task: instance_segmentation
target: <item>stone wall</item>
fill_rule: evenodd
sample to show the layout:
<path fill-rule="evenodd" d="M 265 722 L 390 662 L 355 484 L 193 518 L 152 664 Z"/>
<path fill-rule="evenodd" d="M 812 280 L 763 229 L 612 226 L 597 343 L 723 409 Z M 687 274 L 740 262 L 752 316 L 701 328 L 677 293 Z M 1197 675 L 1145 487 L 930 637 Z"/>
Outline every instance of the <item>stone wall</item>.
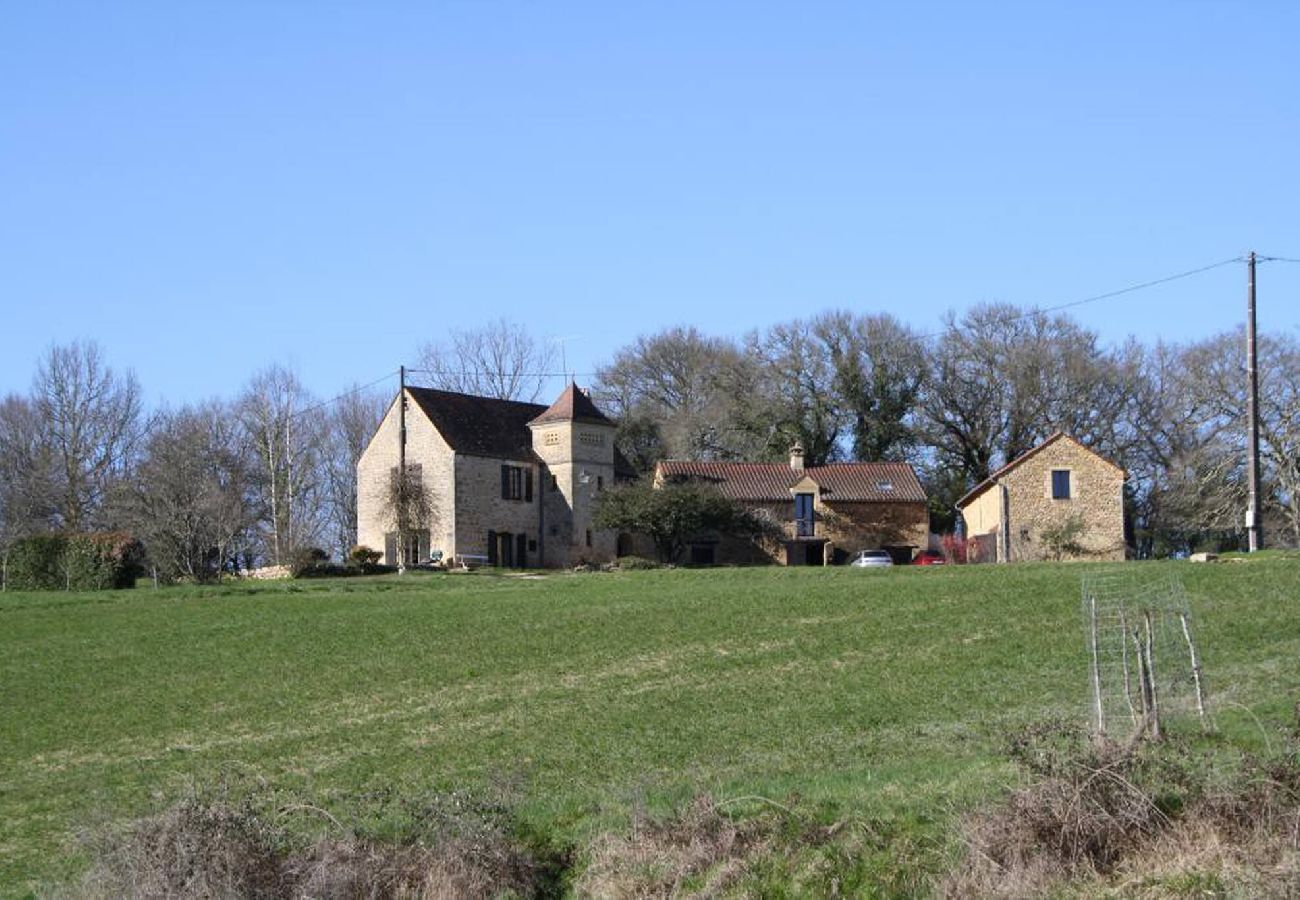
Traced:
<path fill-rule="evenodd" d="M 814 498 L 814 538 L 827 538 L 826 555 L 828 561 L 843 558 L 861 549 L 874 549 L 892 545 L 909 545 L 924 550 L 929 539 L 929 516 L 926 504 L 913 502 L 829 502 L 818 493 Z M 755 502 L 743 504 L 751 511 L 780 525 L 784 539 L 755 543 L 717 535 L 716 561 L 720 563 L 787 562 L 786 540 L 796 538 L 793 496 L 790 501 Z"/>
<path fill-rule="evenodd" d="M 421 480 L 432 501 L 433 517 L 430 529 L 430 550 L 441 550 L 448 556 L 456 553 L 454 453 L 413 400 L 408 402 L 407 419 L 407 463 L 420 465 Z M 399 465 L 399 410 L 395 401 L 390 406 L 376 433 L 358 461 L 358 507 L 357 542 L 380 552 L 385 552 L 385 535 L 396 530 L 386 500 L 392 471 Z M 383 558 L 385 564 L 396 564 L 395 560 Z"/>
<path fill-rule="evenodd" d="M 1063 558 L 1068 559 L 1123 560 L 1125 556 L 1123 501 L 1124 472 L 1066 436 L 1057 439 L 1000 477 L 999 482 L 1006 487 L 1009 529 L 1008 560 L 1021 561 Z M 996 543 L 1001 521 L 1000 486 L 995 483 L 962 510 L 970 536 L 993 535 Z M 1052 499 L 1052 471 L 1063 470 L 1070 472 L 1070 498 Z M 1072 521 L 1078 523 L 1078 534 L 1070 541 L 1078 546 L 1064 547 L 1051 536 Z"/>
<path fill-rule="evenodd" d="M 543 477 L 539 466 L 531 461 L 479 457 L 460 454 L 455 459 L 455 492 L 459 501 L 456 510 L 456 553 L 489 556 L 488 532 L 523 534 L 529 543 L 525 561 L 514 561 L 517 566 L 540 567 L 539 540 L 539 486 Z M 531 500 L 502 499 L 501 465 L 519 466 L 532 475 L 533 485 Z"/>

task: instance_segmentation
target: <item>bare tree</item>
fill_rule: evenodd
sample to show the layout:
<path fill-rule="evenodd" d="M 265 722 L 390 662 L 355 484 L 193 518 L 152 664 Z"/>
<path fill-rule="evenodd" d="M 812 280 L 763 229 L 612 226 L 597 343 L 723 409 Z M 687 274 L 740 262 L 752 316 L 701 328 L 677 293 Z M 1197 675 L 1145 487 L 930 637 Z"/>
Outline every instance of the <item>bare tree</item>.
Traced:
<path fill-rule="evenodd" d="M 842 436 L 849 424 L 848 410 L 836 395 L 837 369 L 829 347 L 814 323 L 794 321 L 774 326 L 765 332 L 751 334 L 747 340 L 747 352 L 757 365 L 759 377 L 750 390 L 735 396 L 748 401 L 744 418 L 753 434 L 768 433 L 767 456 L 783 456 L 796 440 L 804 447 L 808 465 L 820 465 L 840 456 Z"/>
<path fill-rule="evenodd" d="M 550 345 L 533 337 L 524 326 L 500 319 L 477 328 L 451 331 L 445 340 L 427 343 L 421 348 L 419 356 L 424 378 L 430 386 L 446 390 L 501 399 L 537 402 L 542 396 L 554 365 L 554 351 Z"/>
<path fill-rule="evenodd" d="M 926 372 L 925 348 L 913 331 L 888 314 L 856 316 L 844 311 L 826 313 L 812 321 L 812 331 L 828 351 L 834 374 L 834 389 L 837 401 L 851 420 L 854 459 L 869 461 L 900 459 L 916 445 L 916 435 L 912 420 Z"/>
<path fill-rule="evenodd" d="M 186 577 L 200 582 L 214 580 L 229 567 L 250 538 L 257 518 L 247 462 L 237 434 L 226 425 L 227 409 L 215 403 L 162 416 L 147 442 L 142 460 L 130 482 L 118 490 L 115 505 L 136 536 L 143 541 L 151 561 L 167 578 Z"/>
<path fill-rule="evenodd" d="M 237 402 L 238 418 L 257 462 L 253 480 L 258 492 L 262 525 L 262 556 L 273 564 L 284 565 L 290 561 L 295 550 L 308 546 L 317 540 L 322 529 L 320 513 L 320 458 L 323 429 L 321 423 L 324 413 L 315 411 L 313 399 L 293 373 L 274 364 L 253 377 Z"/>
<path fill-rule="evenodd" d="M 677 327 L 637 339 L 633 344 L 620 350 L 612 361 L 598 370 L 596 390 L 610 411 L 625 423 L 619 441 L 639 457 L 656 455 L 681 458 L 731 458 L 745 454 L 745 437 L 735 418 L 737 372 L 745 360 L 740 350 L 731 341 L 706 337 L 693 328 Z"/>
<path fill-rule="evenodd" d="M 52 347 L 39 364 L 33 387 L 33 402 L 48 434 L 56 469 L 57 511 L 62 527 L 75 530 L 93 526 L 109 486 L 127 470 L 144 430 L 140 389 L 134 374 L 117 375 L 105 362 L 96 342 L 78 343 Z"/>
<path fill-rule="evenodd" d="M 433 494 L 428 490 L 422 476 L 421 467 L 417 464 L 409 466 L 403 471 L 393 468 L 383 496 L 382 508 L 386 521 L 386 525 L 394 529 L 396 557 L 399 569 L 404 569 L 409 558 L 413 558 L 418 548 L 418 533 L 428 534 L 437 521 L 438 511 Z M 417 541 L 416 545 L 410 544 L 413 539 Z"/>
<path fill-rule="evenodd" d="M 1268 336 L 1261 343 L 1261 434 L 1266 477 L 1274 483 L 1278 507 L 1289 528 L 1288 542 L 1293 546 L 1300 547 L 1300 342 L 1290 335 Z"/>
<path fill-rule="evenodd" d="M 357 462 L 384 415 L 387 397 L 355 387 L 335 403 L 325 418 L 326 431 L 322 460 L 322 474 L 327 523 L 332 545 L 343 559 L 355 542 L 357 525 Z"/>
<path fill-rule="evenodd" d="M 949 314 L 945 333 L 933 349 L 922 405 L 926 438 L 942 459 L 960 469 L 971 484 L 984 479 L 998 465 L 1020 456 L 1056 430 L 1065 430 L 1089 444 L 1096 444 L 1117 411 L 1110 401 L 1127 389 L 1116 380 L 1116 354 L 1099 347 L 1096 335 L 1064 316 L 1024 310 L 1009 305 L 988 305 L 976 307 L 959 319 Z"/>
<path fill-rule="evenodd" d="M 53 451 L 34 405 L 27 399 L 12 394 L 0 401 L 0 590 L 7 584 L 9 549 L 16 539 L 52 528 L 56 520 L 55 499 L 56 495 Z"/>

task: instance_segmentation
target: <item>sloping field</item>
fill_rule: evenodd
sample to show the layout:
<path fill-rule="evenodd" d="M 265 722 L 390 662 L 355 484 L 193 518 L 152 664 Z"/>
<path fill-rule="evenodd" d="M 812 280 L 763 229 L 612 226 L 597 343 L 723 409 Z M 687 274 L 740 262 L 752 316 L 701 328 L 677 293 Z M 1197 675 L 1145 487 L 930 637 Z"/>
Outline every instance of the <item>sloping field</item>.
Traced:
<path fill-rule="evenodd" d="M 1086 721 L 1087 663 L 1078 600 L 1081 565 L 866 570 L 716 569 L 525 577 L 480 573 L 78 594 L 0 594 L 0 893 L 23 894 L 75 875 L 86 861 L 76 833 L 87 826 L 155 811 L 193 786 L 237 774 L 313 797 L 342 818 L 351 799 L 367 791 L 473 789 L 503 776 L 520 779 L 528 821 L 562 841 L 578 844 L 602 829 L 624 827 L 634 807 L 668 808 L 702 791 L 720 799 L 756 795 L 874 821 L 918 836 L 914 866 L 937 872 L 952 861 L 951 827 L 958 813 L 1003 793 L 1019 777 L 1002 752 L 1008 732 L 1055 715 Z M 1127 564 L 1140 577 L 1180 571 L 1192 600 L 1216 717 L 1222 733 L 1240 744 L 1267 740 L 1266 731 L 1290 720 L 1300 688 L 1300 560 L 1276 559 L 1204 564 Z"/>

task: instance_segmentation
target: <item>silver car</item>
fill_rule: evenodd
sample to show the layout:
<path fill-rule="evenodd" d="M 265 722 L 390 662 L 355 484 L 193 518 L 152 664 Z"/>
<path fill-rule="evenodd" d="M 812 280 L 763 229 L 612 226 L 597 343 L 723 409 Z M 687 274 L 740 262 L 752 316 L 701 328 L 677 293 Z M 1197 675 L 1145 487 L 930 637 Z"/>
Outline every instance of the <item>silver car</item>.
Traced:
<path fill-rule="evenodd" d="M 862 550 L 857 553 L 850 562 L 850 566 L 862 568 L 883 567 L 888 567 L 894 564 L 891 556 L 886 550 Z"/>

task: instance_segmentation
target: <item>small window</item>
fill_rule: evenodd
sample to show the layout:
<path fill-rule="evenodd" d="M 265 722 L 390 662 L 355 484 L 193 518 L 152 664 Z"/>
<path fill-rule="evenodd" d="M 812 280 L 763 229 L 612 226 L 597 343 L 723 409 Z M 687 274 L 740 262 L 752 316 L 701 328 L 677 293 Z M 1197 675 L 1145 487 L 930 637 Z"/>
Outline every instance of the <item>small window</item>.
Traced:
<path fill-rule="evenodd" d="M 549 476 L 549 492 L 555 492 L 559 490 L 557 477 L 553 474 Z"/>
<path fill-rule="evenodd" d="M 877 489 L 882 492 L 891 492 L 893 489 L 893 485 L 891 481 L 887 480 L 877 481 Z"/>
<path fill-rule="evenodd" d="M 1053 470 L 1051 475 L 1052 481 L 1052 499 L 1071 499 L 1071 474 L 1069 470 Z"/>
<path fill-rule="evenodd" d="M 596 481 L 596 489 L 598 492 L 603 491 L 603 476 L 598 475 Z"/>
<path fill-rule="evenodd" d="M 586 546 L 590 548 L 593 543 L 592 531 L 589 528 L 586 532 Z"/>
<path fill-rule="evenodd" d="M 531 501 L 532 487 L 532 473 L 519 466 L 501 465 L 501 499 Z"/>

